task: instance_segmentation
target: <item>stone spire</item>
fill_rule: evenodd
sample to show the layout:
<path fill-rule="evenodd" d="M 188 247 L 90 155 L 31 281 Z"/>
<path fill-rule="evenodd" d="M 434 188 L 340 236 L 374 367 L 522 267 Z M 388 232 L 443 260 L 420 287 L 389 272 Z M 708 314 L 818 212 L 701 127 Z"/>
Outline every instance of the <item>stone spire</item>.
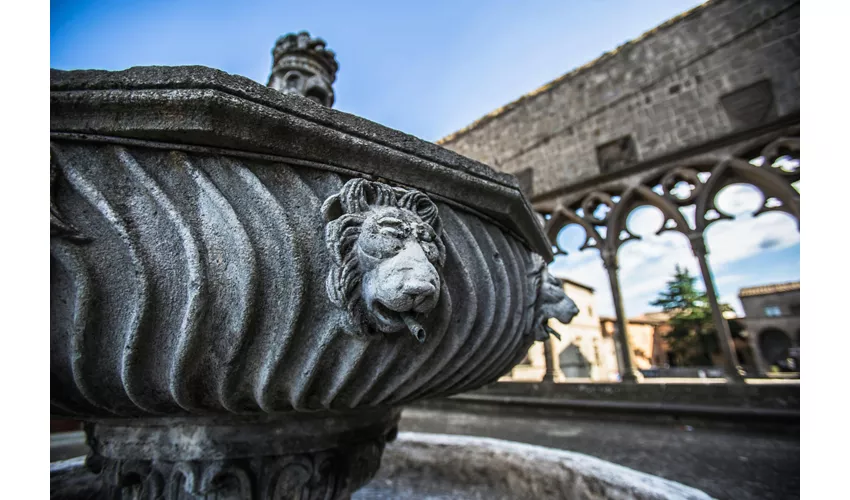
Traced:
<path fill-rule="evenodd" d="M 328 107 L 332 107 L 334 100 L 334 95 L 332 87 L 338 67 L 334 52 L 325 48 L 326 42 L 319 38 L 312 38 L 306 30 L 296 34 L 292 33 L 279 37 L 273 50 L 273 65 L 268 86 L 285 93 L 292 93 L 302 95 Z"/>

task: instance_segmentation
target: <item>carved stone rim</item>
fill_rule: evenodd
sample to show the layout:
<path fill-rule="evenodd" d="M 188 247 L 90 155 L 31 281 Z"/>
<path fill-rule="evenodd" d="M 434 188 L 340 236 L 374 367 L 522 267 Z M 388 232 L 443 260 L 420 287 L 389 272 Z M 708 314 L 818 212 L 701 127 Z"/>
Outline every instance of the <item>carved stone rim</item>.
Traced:
<path fill-rule="evenodd" d="M 413 432 L 400 432 L 397 440 L 385 449 L 381 468 L 376 480 L 387 478 L 397 483 L 422 484 L 433 483 L 437 477 L 441 483 L 465 485 L 473 477 L 495 488 L 505 488 L 511 499 L 538 497 L 541 491 L 537 488 L 541 482 L 562 493 L 564 498 L 586 498 L 587 493 L 594 491 L 599 493 L 594 498 L 675 499 L 710 500 L 710 496 L 698 489 L 584 454 L 541 446 L 484 437 Z M 513 471 L 509 480 L 505 478 L 505 470 Z"/>
<path fill-rule="evenodd" d="M 307 100 L 284 94 L 242 77 L 199 66 L 182 67 L 139 67 L 117 72 L 103 71 L 51 71 L 51 131 L 110 136 L 217 147 L 330 163 L 370 176 L 380 177 L 464 204 L 498 221 L 520 236 L 525 243 L 549 262 L 553 257 L 551 247 L 535 219 L 532 209 L 513 176 L 495 171 L 485 165 L 430 143 L 352 115 L 323 107 Z"/>
<path fill-rule="evenodd" d="M 289 414 L 236 417 L 211 417 L 112 419 L 97 420 L 86 424 L 89 444 L 94 452 L 104 458 L 183 461 L 188 460 L 211 460 L 295 454 L 343 447 L 383 438 L 394 439 L 401 408 L 383 408 L 346 413 Z"/>

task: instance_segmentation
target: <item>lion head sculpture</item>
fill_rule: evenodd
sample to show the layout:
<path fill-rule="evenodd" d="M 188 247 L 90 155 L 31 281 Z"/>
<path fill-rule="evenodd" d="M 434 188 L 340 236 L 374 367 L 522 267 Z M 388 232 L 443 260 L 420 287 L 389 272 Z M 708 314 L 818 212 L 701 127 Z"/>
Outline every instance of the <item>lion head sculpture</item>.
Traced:
<path fill-rule="evenodd" d="M 446 256 L 441 223 L 436 205 L 422 192 L 404 189 L 362 179 L 354 179 L 347 182 L 339 192 L 326 200 L 322 208 L 326 220 L 325 241 L 333 262 L 326 283 L 327 293 L 333 303 L 347 310 L 350 334 L 361 335 L 397 332 L 408 328 L 420 342 L 424 342 L 426 333 L 419 320 L 436 307 L 442 286 L 441 269 Z"/>
<path fill-rule="evenodd" d="M 568 324 L 579 312 L 575 303 L 564 293 L 561 281 L 549 273 L 548 267 L 543 259 L 535 254 L 533 258 L 533 266 L 531 277 L 533 283 L 532 290 L 536 290 L 536 296 L 534 301 L 533 332 L 536 341 L 546 341 L 551 334 L 560 339 L 560 335 L 548 326 L 548 321 L 553 318 L 564 324 Z"/>

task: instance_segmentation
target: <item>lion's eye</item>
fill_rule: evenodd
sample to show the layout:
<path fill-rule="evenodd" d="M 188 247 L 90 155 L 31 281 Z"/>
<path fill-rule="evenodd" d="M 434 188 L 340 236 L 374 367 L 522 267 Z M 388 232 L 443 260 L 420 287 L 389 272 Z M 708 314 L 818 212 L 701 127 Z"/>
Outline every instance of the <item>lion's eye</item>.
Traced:
<path fill-rule="evenodd" d="M 379 220 L 378 223 L 381 233 L 392 237 L 401 239 L 406 238 L 409 233 L 409 229 L 403 221 L 399 219 L 391 217 L 386 217 Z"/>
<path fill-rule="evenodd" d="M 383 227 L 393 227 L 400 228 L 404 226 L 404 222 L 402 220 L 392 217 L 385 217 L 378 220 L 378 224 Z"/>
<path fill-rule="evenodd" d="M 403 230 L 403 228 L 398 229 L 394 228 L 381 228 L 380 232 L 382 234 L 390 236 L 394 238 L 402 239 L 406 237 L 406 231 Z"/>

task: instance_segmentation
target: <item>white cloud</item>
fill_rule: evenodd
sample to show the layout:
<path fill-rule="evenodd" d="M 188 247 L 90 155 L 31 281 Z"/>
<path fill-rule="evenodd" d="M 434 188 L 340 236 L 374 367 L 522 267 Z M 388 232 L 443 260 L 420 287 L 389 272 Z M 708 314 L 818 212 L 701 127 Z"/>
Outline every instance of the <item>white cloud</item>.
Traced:
<path fill-rule="evenodd" d="M 795 222 L 786 214 L 778 213 L 767 213 L 755 218 L 750 215 L 743 215 L 732 221 L 719 221 L 710 226 L 706 232 L 706 241 L 710 252 L 709 260 L 715 271 L 719 271 L 728 264 L 757 254 L 767 250 L 780 250 L 799 243 L 800 239 Z"/>

